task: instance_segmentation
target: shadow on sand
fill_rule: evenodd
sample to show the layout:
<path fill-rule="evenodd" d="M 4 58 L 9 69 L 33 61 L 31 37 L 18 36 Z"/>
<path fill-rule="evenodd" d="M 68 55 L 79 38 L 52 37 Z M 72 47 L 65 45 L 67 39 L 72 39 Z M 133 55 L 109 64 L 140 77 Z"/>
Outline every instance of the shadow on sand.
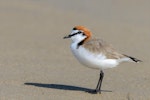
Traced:
<path fill-rule="evenodd" d="M 92 89 L 81 87 L 68 85 L 56 84 L 48 84 L 38 83 L 34 83 L 28 82 L 30 83 L 23 83 L 26 85 L 30 85 L 38 87 L 49 88 L 63 90 L 67 90 L 78 91 L 82 91 L 87 92 L 93 94 L 94 94 L 94 93 L 90 91 L 95 91 Z M 101 92 L 111 92 L 113 91 L 105 90 L 101 90 Z"/>

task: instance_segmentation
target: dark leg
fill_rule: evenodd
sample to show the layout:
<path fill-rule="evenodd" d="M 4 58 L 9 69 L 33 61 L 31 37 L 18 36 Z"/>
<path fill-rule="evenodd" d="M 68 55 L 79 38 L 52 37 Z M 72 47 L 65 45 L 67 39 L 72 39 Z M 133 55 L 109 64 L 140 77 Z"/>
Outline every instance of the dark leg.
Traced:
<path fill-rule="evenodd" d="M 99 90 L 98 88 L 100 94 L 101 92 L 101 87 L 104 75 L 104 73 L 101 69 L 100 75 L 100 79 L 101 81 L 99 85 Z"/>
<path fill-rule="evenodd" d="M 91 93 L 95 93 L 94 94 L 99 92 L 100 94 L 101 92 L 101 88 L 102 82 L 104 75 L 104 73 L 101 69 L 100 74 L 97 86 L 95 90 L 93 91 L 94 90 L 90 91 L 87 92 Z"/>
<path fill-rule="evenodd" d="M 99 80 L 95 91 L 97 94 L 98 92 L 101 93 L 101 88 L 102 82 L 104 75 L 103 71 L 101 69 L 100 74 Z"/>

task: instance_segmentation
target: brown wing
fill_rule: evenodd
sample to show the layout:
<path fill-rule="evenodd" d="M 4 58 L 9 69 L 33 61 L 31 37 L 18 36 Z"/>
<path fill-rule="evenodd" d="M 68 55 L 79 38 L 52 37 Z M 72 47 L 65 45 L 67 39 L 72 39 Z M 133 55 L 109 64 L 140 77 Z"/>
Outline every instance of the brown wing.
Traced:
<path fill-rule="evenodd" d="M 105 40 L 99 39 L 91 39 L 87 41 L 82 45 L 90 51 L 98 54 L 101 53 L 102 53 L 109 59 L 117 59 L 125 57 L 125 56 L 119 53 L 109 44 L 104 41 Z"/>

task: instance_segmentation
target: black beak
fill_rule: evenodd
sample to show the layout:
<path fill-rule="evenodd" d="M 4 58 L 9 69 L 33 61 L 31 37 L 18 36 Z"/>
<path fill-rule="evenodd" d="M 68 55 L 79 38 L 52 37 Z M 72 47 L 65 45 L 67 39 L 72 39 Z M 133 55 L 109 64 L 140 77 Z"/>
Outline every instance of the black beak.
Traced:
<path fill-rule="evenodd" d="M 65 36 L 63 39 L 71 38 L 71 35 L 67 35 L 69 36 Z"/>

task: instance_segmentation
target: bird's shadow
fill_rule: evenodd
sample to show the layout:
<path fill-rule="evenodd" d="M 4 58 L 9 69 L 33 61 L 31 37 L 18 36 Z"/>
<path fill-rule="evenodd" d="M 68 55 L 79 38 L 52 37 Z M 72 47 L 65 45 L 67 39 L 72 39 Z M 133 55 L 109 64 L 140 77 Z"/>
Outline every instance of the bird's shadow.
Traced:
<path fill-rule="evenodd" d="M 88 93 L 95 94 L 94 92 L 91 92 L 95 90 L 93 89 L 92 89 L 81 87 L 68 85 L 58 84 L 48 84 L 38 83 L 34 83 L 28 82 L 23 84 L 28 85 L 30 85 L 38 87 L 49 88 L 62 90 L 66 90 L 79 91 L 83 91 Z M 101 92 L 111 92 L 113 91 L 105 90 L 101 90 Z"/>

